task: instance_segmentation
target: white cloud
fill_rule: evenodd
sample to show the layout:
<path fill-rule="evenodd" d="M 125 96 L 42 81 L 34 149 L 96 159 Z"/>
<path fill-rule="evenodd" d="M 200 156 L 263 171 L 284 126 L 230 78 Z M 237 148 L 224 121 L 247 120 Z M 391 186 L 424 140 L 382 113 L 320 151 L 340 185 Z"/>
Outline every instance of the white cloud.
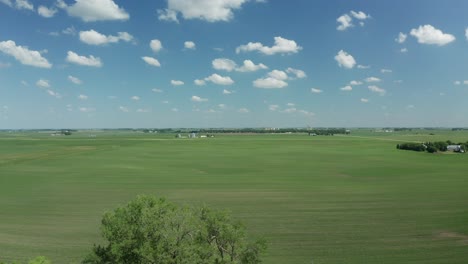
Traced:
<path fill-rule="evenodd" d="M 376 77 L 369 77 L 364 80 L 369 83 L 374 82 L 379 82 L 382 80 Z"/>
<path fill-rule="evenodd" d="M 364 103 L 368 103 L 369 101 L 369 99 L 363 98 L 361 98 L 360 101 Z"/>
<path fill-rule="evenodd" d="M 80 107 L 77 109 L 81 112 L 87 113 L 91 112 L 95 112 L 96 109 L 95 108 L 85 107 Z"/>
<path fill-rule="evenodd" d="M 78 99 L 83 100 L 87 100 L 88 98 L 88 96 L 86 95 L 80 94 L 78 97 Z"/>
<path fill-rule="evenodd" d="M 392 73 L 393 71 L 389 69 L 381 69 L 381 73 Z"/>
<path fill-rule="evenodd" d="M 161 93 L 164 91 L 162 89 L 154 88 L 151 90 L 156 93 Z"/>
<path fill-rule="evenodd" d="M 289 67 L 290 68 L 287 68 L 286 72 L 289 73 L 294 74 L 298 79 L 305 78 L 307 77 L 306 73 L 303 71 L 298 69 L 294 69 Z"/>
<path fill-rule="evenodd" d="M 468 41 L 468 28 L 466 28 L 465 31 L 465 36 Z"/>
<path fill-rule="evenodd" d="M 36 86 L 40 87 L 41 88 L 49 88 L 50 86 L 50 84 L 48 80 L 41 79 L 36 82 Z"/>
<path fill-rule="evenodd" d="M 297 112 L 297 108 L 293 107 L 289 107 L 291 108 L 287 108 L 279 112 L 286 113 L 293 113 Z"/>
<path fill-rule="evenodd" d="M 340 89 L 340 90 L 345 91 L 352 91 L 353 87 L 352 89 L 352 86 L 348 85 L 346 86 L 345 86 L 341 88 Z"/>
<path fill-rule="evenodd" d="M 336 62 L 337 61 L 339 66 L 342 67 L 349 69 L 351 69 L 355 66 L 356 62 L 353 56 L 342 50 L 341 49 L 335 57 Z"/>
<path fill-rule="evenodd" d="M 9 6 L 10 7 L 18 9 L 24 9 L 32 11 L 34 10 L 34 5 L 28 1 L 26 0 L 14 0 L 16 1 L 10 0 L 0 0 L 0 3 L 3 3 Z"/>
<path fill-rule="evenodd" d="M 62 33 L 68 35 L 76 35 L 77 32 L 76 29 L 72 26 L 67 28 L 63 30 L 62 29 Z"/>
<path fill-rule="evenodd" d="M 177 15 L 179 12 L 183 17 L 185 19 L 198 19 L 210 22 L 229 21 L 233 18 L 233 10 L 240 9 L 241 7 L 248 0 L 219 0 L 215 1 L 209 0 L 199 0 L 195 1 L 179 0 L 168 0 L 168 8 L 163 10 L 158 10 L 159 19 L 162 20 L 178 22 Z"/>
<path fill-rule="evenodd" d="M 69 75 L 68 78 L 68 80 L 75 84 L 82 84 L 82 82 L 79 78 Z"/>
<path fill-rule="evenodd" d="M 22 64 L 36 67 L 45 68 L 51 68 L 52 64 L 48 62 L 47 58 L 42 57 L 41 53 L 38 51 L 30 50 L 25 46 L 17 46 L 15 42 L 11 40 L 7 40 L 9 41 L 4 41 L 0 42 L 0 51 L 11 56 L 12 56 Z"/>
<path fill-rule="evenodd" d="M 276 79 L 274 78 L 268 77 L 266 78 L 261 78 L 254 81 L 253 82 L 253 86 L 259 88 L 271 89 L 272 88 L 283 88 L 289 85 L 285 81 Z"/>
<path fill-rule="evenodd" d="M 225 58 L 217 58 L 212 61 L 212 65 L 214 69 L 219 70 L 224 70 L 229 72 L 234 70 L 237 66 L 235 62 L 229 59 Z"/>
<path fill-rule="evenodd" d="M 372 92 L 379 93 L 380 95 L 384 95 L 386 93 L 385 89 L 379 87 L 374 85 L 370 85 L 372 86 L 368 86 L 368 89 Z"/>
<path fill-rule="evenodd" d="M 49 95 L 54 97 L 58 99 L 62 98 L 62 97 L 59 93 L 54 91 L 50 89 L 46 90 L 46 91 Z"/>
<path fill-rule="evenodd" d="M 57 9 L 53 8 L 48 8 L 44 6 L 41 5 L 37 10 L 38 14 L 46 18 L 50 18 L 54 16 L 57 11 Z"/>
<path fill-rule="evenodd" d="M 223 89 L 223 94 L 228 95 L 228 94 L 232 94 L 234 92 L 226 89 Z"/>
<path fill-rule="evenodd" d="M 290 103 L 290 102 L 285 105 L 289 106 L 295 106 L 295 103 Z"/>
<path fill-rule="evenodd" d="M 352 20 L 352 18 L 347 14 L 345 14 L 337 18 L 337 22 L 341 24 L 337 27 L 337 30 L 342 31 L 343 31 L 349 28 L 349 27 L 353 27 Z"/>
<path fill-rule="evenodd" d="M 464 80 L 463 83 L 464 85 L 468 85 L 468 80 Z"/>
<path fill-rule="evenodd" d="M 296 53 L 303 49 L 302 47 L 297 45 L 297 43 L 293 40 L 289 40 L 279 36 L 274 38 L 275 45 L 271 47 L 265 46 L 259 42 L 250 42 L 246 45 L 242 45 L 236 48 L 236 53 L 255 51 L 257 51 L 266 55 L 273 55 L 278 53 L 281 54 L 287 54 Z"/>
<path fill-rule="evenodd" d="M 269 105 L 269 110 L 272 111 L 277 111 L 279 109 L 279 105 Z"/>
<path fill-rule="evenodd" d="M 129 112 L 129 109 L 127 107 L 123 106 L 119 106 L 119 110 L 123 112 Z"/>
<path fill-rule="evenodd" d="M 206 98 L 202 98 L 198 96 L 195 96 L 195 95 L 191 97 L 191 101 L 196 102 L 206 102 L 209 100 Z"/>
<path fill-rule="evenodd" d="M 141 57 L 146 63 L 152 66 L 159 67 L 161 66 L 159 62 L 156 58 L 146 56 L 142 56 L 144 57 Z"/>
<path fill-rule="evenodd" d="M 231 85 L 235 82 L 228 76 L 222 76 L 217 74 L 213 74 L 210 76 L 205 78 L 204 80 L 206 81 L 210 81 L 216 84 L 221 85 Z"/>
<path fill-rule="evenodd" d="M 368 65 L 358 65 L 357 68 L 360 69 L 368 69 L 371 67 Z"/>
<path fill-rule="evenodd" d="M 461 82 L 459 81 L 454 81 L 454 85 L 461 85 Z"/>
<path fill-rule="evenodd" d="M 128 20 L 130 16 L 124 9 L 119 7 L 113 0 L 75 0 L 74 4 L 69 6 L 62 0 L 58 1 L 58 7 L 65 9 L 70 16 L 81 18 L 85 22 L 89 22 L 111 20 Z"/>
<path fill-rule="evenodd" d="M 352 11 L 350 12 L 353 17 L 359 20 L 365 20 L 370 18 L 370 15 L 366 14 L 365 13 L 361 11 L 355 12 L 356 11 Z"/>
<path fill-rule="evenodd" d="M 348 84 L 352 85 L 356 85 L 355 86 L 364 84 L 360 81 L 353 80 Z"/>
<path fill-rule="evenodd" d="M 81 41 L 87 44 L 92 45 L 103 45 L 111 43 L 116 43 L 120 41 L 122 41 L 129 42 L 133 40 L 133 36 L 126 32 L 118 32 L 118 36 L 109 35 L 107 36 L 98 32 L 94 30 L 90 30 L 86 31 L 82 31 L 79 33 L 79 37 Z"/>
<path fill-rule="evenodd" d="M 195 81 L 194 79 L 194 84 L 198 86 L 202 86 L 207 84 L 206 83 L 205 81 L 200 79 L 196 79 Z"/>
<path fill-rule="evenodd" d="M 278 80 L 287 80 L 288 78 L 288 76 L 286 72 L 278 70 L 274 70 L 268 73 L 269 78 L 270 77 Z"/>
<path fill-rule="evenodd" d="M 82 56 L 81 56 L 76 53 L 72 51 L 68 51 L 66 60 L 71 63 L 72 63 L 84 66 L 97 67 L 102 67 L 102 63 L 100 58 L 99 57 L 95 57 L 92 55 L 88 56 L 90 57 Z"/>
<path fill-rule="evenodd" d="M 196 44 L 192 41 L 185 41 L 184 44 L 184 48 L 187 49 L 195 50 L 196 48 Z"/>
<path fill-rule="evenodd" d="M 244 64 L 240 67 L 236 68 L 236 71 L 243 72 L 252 72 L 263 69 L 267 69 L 269 68 L 265 65 L 261 63 L 257 64 L 258 65 L 254 64 L 251 60 L 244 60 L 243 63 Z"/>
<path fill-rule="evenodd" d="M 315 88 L 311 88 L 311 92 L 314 93 L 321 93 L 324 92 L 320 89 Z"/>
<path fill-rule="evenodd" d="M 139 101 L 140 99 L 140 97 L 138 96 L 133 96 L 129 99 L 136 101 Z"/>
<path fill-rule="evenodd" d="M 400 32 L 398 36 L 395 40 L 396 42 L 401 44 L 405 42 L 407 38 L 407 35 L 401 32 Z"/>
<path fill-rule="evenodd" d="M 425 25 L 423 26 L 419 26 L 419 28 L 411 30 L 410 34 L 416 38 L 417 38 L 418 42 L 418 43 L 425 44 L 429 44 L 441 46 L 448 44 L 456 40 L 454 36 L 450 34 L 444 33 L 440 30 L 435 28 L 431 25 Z"/>
<path fill-rule="evenodd" d="M 251 111 L 249 109 L 245 108 L 241 108 L 237 111 L 240 113 L 248 113 Z"/>
<path fill-rule="evenodd" d="M 153 51 L 157 53 L 158 52 L 163 48 L 161 41 L 157 39 L 154 39 L 150 41 L 150 47 Z"/>
<path fill-rule="evenodd" d="M 404 53 L 408 52 L 408 49 L 407 48 L 404 48 L 400 49 L 401 54 L 402 53 Z"/>
<path fill-rule="evenodd" d="M 148 113 L 152 111 L 149 109 L 144 109 L 140 108 L 136 110 L 136 112 L 141 113 Z"/>
<path fill-rule="evenodd" d="M 173 112 L 177 112 L 180 110 L 177 108 L 172 108 L 171 111 Z"/>
<path fill-rule="evenodd" d="M 171 85 L 175 86 L 179 86 L 184 85 L 184 82 L 179 80 L 171 80 Z"/>

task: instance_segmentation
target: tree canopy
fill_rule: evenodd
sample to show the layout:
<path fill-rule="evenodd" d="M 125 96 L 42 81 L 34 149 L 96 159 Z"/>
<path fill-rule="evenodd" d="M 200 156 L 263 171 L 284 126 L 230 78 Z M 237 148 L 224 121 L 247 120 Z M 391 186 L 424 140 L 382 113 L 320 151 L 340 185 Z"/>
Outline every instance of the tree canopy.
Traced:
<path fill-rule="evenodd" d="M 152 196 L 138 196 L 136 199 L 123 206 L 105 214 L 102 220 L 101 232 L 106 244 L 94 246 L 91 252 L 82 263 L 87 264 L 121 263 L 132 264 L 144 264 L 159 263 L 163 264 L 188 263 L 195 263 L 232 264 L 243 263 L 248 264 L 261 263 L 261 255 L 266 249 L 266 243 L 262 239 L 251 241 L 247 238 L 245 227 L 239 221 L 233 220 L 227 212 L 212 209 L 205 206 L 199 207 L 180 206 L 165 199 Z"/>

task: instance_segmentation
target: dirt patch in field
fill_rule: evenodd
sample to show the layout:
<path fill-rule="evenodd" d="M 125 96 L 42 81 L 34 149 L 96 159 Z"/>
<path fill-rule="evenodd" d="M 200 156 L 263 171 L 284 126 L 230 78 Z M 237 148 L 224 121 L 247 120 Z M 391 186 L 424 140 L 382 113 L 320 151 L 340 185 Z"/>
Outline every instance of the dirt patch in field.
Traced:
<path fill-rule="evenodd" d="M 437 234 L 437 238 L 446 239 L 452 239 L 457 240 L 464 245 L 468 245 L 468 235 L 461 234 L 461 233 L 446 231 L 442 231 Z"/>

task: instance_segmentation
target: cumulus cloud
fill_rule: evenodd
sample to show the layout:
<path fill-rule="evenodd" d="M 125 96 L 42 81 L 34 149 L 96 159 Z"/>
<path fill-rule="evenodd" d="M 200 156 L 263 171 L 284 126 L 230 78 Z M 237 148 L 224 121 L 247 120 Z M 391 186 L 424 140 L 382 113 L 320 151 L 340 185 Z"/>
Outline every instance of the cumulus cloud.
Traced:
<path fill-rule="evenodd" d="M 179 86 L 184 85 L 184 82 L 179 80 L 171 80 L 171 85 L 175 86 Z"/>
<path fill-rule="evenodd" d="M 196 79 L 195 81 L 194 79 L 194 84 L 198 86 L 202 86 L 207 84 L 206 83 L 205 81 L 200 79 Z"/>
<path fill-rule="evenodd" d="M 395 40 L 396 42 L 401 44 L 405 42 L 407 38 L 407 35 L 401 32 L 400 32 L 398 36 Z"/>
<path fill-rule="evenodd" d="M 226 89 L 223 89 L 223 94 L 228 95 L 233 93 L 234 92 Z"/>
<path fill-rule="evenodd" d="M 369 99 L 363 98 L 361 98 L 360 101 L 364 103 L 368 103 L 369 101 Z"/>
<path fill-rule="evenodd" d="M 364 84 L 360 81 L 353 80 L 348 84 L 352 85 L 356 85 L 355 86 Z"/>
<path fill-rule="evenodd" d="M 288 76 L 286 72 L 278 70 L 274 70 L 268 73 L 269 78 L 270 77 L 278 80 L 284 80 L 288 79 Z"/>
<path fill-rule="evenodd" d="M 49 95 L 58 99 L 62 98 L 62 97 L 59 93 L 54 91 L 50 89 L 49 89 L 45 91 L 48 93 L 46 94 L 50 94 Z"/>
<path fill-rule="evenodd" d="M 352 22 L 352 18 L 347 14 L 345 14 L 337 18 L 337 22 L 341 24 L 337 27 L 337 30 L 342 31 L 343 31 L 353 26 Z"/>
<path fill-rule="evenodd" d="M 368 65 L 358 65 L 357 68 L 360 69 L 368 69 L 371 67 Z"/>
<path fill-rule="evenodd" d="M 151 90 L 156 93 L 161 93 L 164 91 L 162 89 L 154 88 Z"/>
<path fill-rule="evenodd" d="M 37 10 L 38 14 L 43 17 L 47 18 L 51 18 L 52 17 L 56 14 L 57 10 L 58 9 L 52 8 L 48 8 L 44 6 L 41 5 Z"/>
<path fill-rule="evenodd" d="M 343 67 L 348 69 L 352 69 L 356 64 L 356 62 L 353 56 L 342 50 L 341 49 L 335 57 L 334 57 L 335 59 L 338 63 L 339 67 Z"/>
<path fill-rule="evenodd" d="M 233 10 L 241 9 L 241 6 L 248 0 L 216 0 L 218 1 L 206 0 L 168 0 L 168 7 L 162 10 L 158 10 L 159 18 L 161 20 L 178 22 L 177 15 L 180 13 L 184 19 L 200 19 L 208 22 L 229 21 L 233 18 Z"/>
<path fill-rule="evenodd" d="M 203 80 L 208 81 L 209 81 L 215 84 L 222 85 L 231 85 L 235 82 L 228 76 L 223 76 L 216 74 L 212 74 L 211 76 L 207 77 Z"/>
<path fill-rule="evenodd" d="M 50 86 L 50 84 L 48 80 L 40 79 L 36 82 L 36 86 L 40 87 L 41 88 L 49 88 Z"/>
<path fill-rule="evenodd" d="M 133 96 L 129 99 L 136 101 L 139 101 L 140 99 L 140 97 L 138 96 Z"/>
<path fill-rule="evenodd" d="M 241 108 L 237 111 L 240 113 L 248 113 L 251 111 L 249 109 L 245 108 Z"/>
<path fill-rule="evenodd" d="M 163 48 L 161 41 L 157 39 L 154 39 L 150 41 L 150 47 L 153 51 L 157 53 L 158 52 Z"/>
<path fill-rule="evenodd" d="M 266 77 L 268 78 L 261 78 L 254 81 L 253 82 L 253 86 L 259 88 L 271 89 L 274 88 L 283 88 L 289 85 L 285 81 L 276 79 L 271 77 Z"/>
<path fill-rule="evenodd" d="M 68 80 L 75 84 L 82 84 L 82 82 L 79 78 L 69 75 L 68 78 Z"/>
<path fill-rule="evenodd" d="M 455 41 L 455 37 L 453 35 L 446 33 L 444 33 L 440 30 L 435 28 L 431 25 L 426 25 L 422 26 L 419 26 L 419 28 L 411 30 L 410 34 L 417 39 L 418 43 L 442 46 L 450 43 L 454 41 Z"/>
<path fill-rule="evenodd" d="M 191 101 L 196 102 L 207 102 L 208 100 L 207 98 L 203 98 L 198 96 L 196 96 L 195 95 L 191 97 Z"/>
<path fill-rule="evenodd" d="M 196 48 L 196 44 L 192 41 L 185 41 L 184 44 L 184 48 L 187 49 L 195 50 Z"/>
<path fill-rule="evenodd" d="M 370 85 L 372 86 L 368 86 L 368 89 L 372 92 L 379 93 L 377 94 L 384 95 L 386 93 L 385 89 L 379 87 L 374 85 Z"/>
<path fill-rule="evenodd" d="M 300 79 L 302 78 L 306 78 L 307 76 L 305 72 L 301 70 L 297 69 L 294 69 L 289 67 L 289 68 L 286 69 L 286 72 L 292 74 L 294 74 L 296 78 Z"/>
<path fill-rule="evenodd" d="M 161 66 L 159 62 L 156 58 L 145 56 L 144 56 L 140 58 L 142 58 L 142 60 L 143 60 L 148 64 L 152 66 L 159 67 Z"/>
<path fill-rule="evenodd" d="M 235 62 L 232 60 L 225 58 L 217 58 L 212 61 L 212 65 L 214 69 L 219 70 L 224 70 L 229 72 L 234 70 L 237 66 Z"/>
<path fill-rule="evenodd" d="M 47 58 L 42 57 L 41 53 L 38 51 L 30 50 L 25 46 L 17 46 L 15 42 L 11 40 L 7 40 L 9 41 L 4 41 L 0 42 L 0 51 L 8 55 L 12 56 L 22 64 L 42 68 L 51 68 L 52 64 L 48 62 Z"/>
<path fill-rule="evenodd" d="M 269 68 L 265 65 L 261 63 L 257 64 L 254 63 L 250 60 L 244 60 L 243 63 L 244 64 L 240 67 L 236 68 L 236 71 L 243 72 L 252 72 L 263 69 L 267 69 Z"/>
<path fill-rule="evenodd" d="M 94 30 L 89 30 L 87 31 L 82 31 L 79 33 L 79 37 L 81 41 L 87 44 L 92 45 L 103 45 L 111 43 L 116 43 L 120 41 L 129 42 L 133 40 L 133 36 L 126 32 L 118 32 L 118 36 L 109 35 L 107 36 L 98 32 Z"/>
<path fill-rule="evenodd" d="M 346 86 L 345 86 L 341 88 L 340 89 L 340 90 L 345 91 L 352 91 L 353 87 L 352 89 L 352 86 L 348 85 Z"/>
<path fill-rule="evenodd" d="M 35 10 L 34 9 L 34 5 L 28 1 L 26 0 L 0 0 L 0 3 L 3 3 L 7 5 L 12 8 L 19 9 L 19 10 L 23 9 L 31 11 Z"/>
<path fill-rule="evenodd" d="M 265 46 L 259 42 L 250 42 L 246 45 L 242 45 L 236 48 L 236 53 L 246 52 L 257 51 L 266 55 L 283 54 L 290 54 L 299 52 L 303 48 L 297 44 L 294 40 L 289 40 L 279 36 L 274 38 L 275 44 L 271 47 Z"/>
<path fill-rule="evenodd" d="M 376 77 L 369 77 L 364 80 L 369 83 L 374 82 L 379 82 L 382 80 Z"/>
<path fill-rule="evenodd" d="M 351 11 L 350 14 L 355 18 L 359 20 L 365 20 L 370 18 L 370 15 L 366 14 L 365 13 L 361 11 L 355 12 L 356 11 Z"/>
<path fill-rule="evenodd" d="M 87 100 L 88 98 L 88 96 L 83 94 L 80 94 L 78 97 L 78 99 L 83 100 Z"/>
<path fill-rule="evenodd" d="M 102 67 L 102 63 L 100 58 L 99 57 L 95 57 L 91 55 L 87 57 L 85 56 L 81 56 L 76 53 L 72 51 L 68 51 L 66 61 L 79 65 L 85 66 L 96 67 Z"/>
<path fill-rule="evenodd" d="M 314 93 L 321 93 L 324 92 L 320 89 L 315 88 L 311 88 L 311 92 Z"/>
<path fill-rule="evenodd" d="M 81 19 L 85 22 L 103 21 L 110 20 L 128 20 L 130 16 L 124 9 L 120 7 L 112 0 L 75 0 L 74 4 L 69 6 L 62 0 L 58 0 L 57 6 L 66 10 L 69 16 L 77 17 Z"/>

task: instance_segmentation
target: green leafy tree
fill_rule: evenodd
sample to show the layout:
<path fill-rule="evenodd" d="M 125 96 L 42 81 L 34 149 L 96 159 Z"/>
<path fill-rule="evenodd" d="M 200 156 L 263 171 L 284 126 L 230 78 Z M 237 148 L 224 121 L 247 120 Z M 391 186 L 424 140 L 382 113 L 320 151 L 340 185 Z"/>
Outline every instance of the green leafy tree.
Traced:
<path fill-rule="evenodd" d="M 266 244 L 264 240 L 258 240 L 252 243 L 247 238 L 245 228 L 241 223 L 232 219 L 228 213 L 211 209 L 205 206 L 200 208 L 175 205 L 163 198 L 158 198 L 151 196 L 140 196 L 126 205 L 104 215 L 101 230 L 103 238 L 108 242 L 105 246 L 95 245 L 92 251 L 82 263 L 89 264 L 119 263 L 134 264 L 146 264 L 155 263 L 168 264 L 211 263 L 216 264 L 261 263 L 261 255 L 266 249 Z"/>
<path fill-rule="evenodd" d="M 39 256 L 29 261 L 28 264 L 51 264 L 51 261 L 45 257 L 43 256 Z M 10 264 L 20 264 L 20 262 L 13 262 Z M 1 262 L 0 263 L 1 264 L 7 264 L 9 263 Z"/>

